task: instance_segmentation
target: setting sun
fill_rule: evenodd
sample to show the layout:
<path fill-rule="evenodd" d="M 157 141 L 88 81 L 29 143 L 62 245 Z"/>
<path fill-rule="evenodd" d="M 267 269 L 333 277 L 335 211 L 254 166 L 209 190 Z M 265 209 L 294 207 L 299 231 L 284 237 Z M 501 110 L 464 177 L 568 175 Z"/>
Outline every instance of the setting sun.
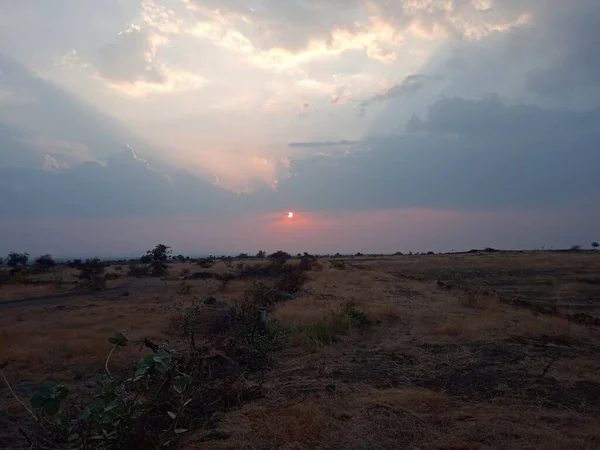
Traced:
<path fill-rule="evenodd" d="M 290 212 L 287 213 L 287 217 L 290 219 L 292 219 L 294 217 L 294 213 L 290 211 Z"/>

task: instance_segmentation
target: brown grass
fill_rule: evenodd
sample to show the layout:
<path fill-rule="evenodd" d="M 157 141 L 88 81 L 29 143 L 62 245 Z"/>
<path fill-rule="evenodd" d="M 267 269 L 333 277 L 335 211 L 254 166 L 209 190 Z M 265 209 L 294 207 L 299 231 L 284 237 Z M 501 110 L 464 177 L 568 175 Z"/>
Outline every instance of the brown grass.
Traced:
<path fill-rule="evenodd" d="M 593 285 L 575 281 L 600 271 L 600 258 L 586 253 L 531 253 L 351 258 L 341 270 L 322 260 L 320 269 L 309 271 L 309 280 L 291 301 L 279 304 L 269 313 L 291 332 L 284 350 L 275 354 L 270 372 L 246 375 L 249 381 L 261 387 L 263 396 L 225 413 L 217 429 L 225 439 L 215 440 L 209 429 L 192 429 L 178 445 L 182 448 L 233 449 L 487 449 L 600 449 L 600 409 L 597 402 L 600 391 L 600 329 L 570 322 L 564 314 L 549 314 L 509 304 L 512 299 L 527 299 L 538 305 L 560 305 L 566 311 L 599 315 L 600 304 L 593 304 Z M 86 295 L 69 299 L 63 306 L 23 307 L 0 311 L 0 363 L 9 363 L 4 370 L 18 394 L 27 399 L 21 381 L 51 378 L 65 383 L 77 393 L 101 374 L 110 345 L 106 339 L 117 330 L 126 329 L 133 341 L 148 337 L 157 342 L 168 341 L 173 348 L 187 344 L 168 306 L 183 298 L 188 305 L 192 297 L 213 296 L 229 305 L 241 300 L 249 282 L 233 279 L 222 293 L 217 280 L 188 280 L 182 289 L 182 269 L 223 273 L 239 270 L 219 262 L 207 270 L 193 264 L 174 264 L 169 279 L 154 281 L 137 280 L 128 297 L 108 299 Z M 350 302 L 365 313 L 373 324 L 362 329 L 339 315 L 340 309 Z M 137 346 L 133 345 L 115 353 L 109 364 L 113 371 L 140 358 Z M 0 387 L 0 414 L 19 414 L 19 405 Z M 31 292 L 25 287 L 5 287 L 0 290 L 0 299 Z M 441 289 L 436 280 L 448 275 L 448 268 L 457 269 L 451 273 L 456 289 Z M 123 275 L 115 284 L 134 282 Z"/>

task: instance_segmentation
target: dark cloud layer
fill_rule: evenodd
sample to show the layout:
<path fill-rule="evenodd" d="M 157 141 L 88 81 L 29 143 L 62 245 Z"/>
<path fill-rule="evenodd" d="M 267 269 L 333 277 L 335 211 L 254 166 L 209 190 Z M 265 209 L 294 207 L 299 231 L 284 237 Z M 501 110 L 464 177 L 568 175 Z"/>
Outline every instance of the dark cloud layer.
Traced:
<path fill-rule="evenodd" d="M 3 181 L 1 206 L 7 216 L 47 215 L 89 217 L 154 216 L 187 212 L 217 214 L 229 212 L 274 211 L 289 207 L 313 211 L 350 210 L 415 207 L 451 209 L 488 209 L 568 205 L 573 202 L 589 200 L 600 196 L 600 179 L 597 175 L 600 159 L 597 144 L 600 140 L 600 109 L 583 113 L 545 110 L 539 107 L 505 104 L 498 98 L 472 101 L 448 97 L 431 106 L 428 119 L 421 121 L 420 134 L 368 140 L 362 143 L 363 150 L 341 156 L 318 156 L 292 162 L 293 177 L 280 181 L 277 191 L 265 190 L 239 197 L 189 175 L 177 174 L 168 179 L 128 153 L 121 153 L 109 159 L 106 167 L 96 164 L 85 164 L 59 174 L 5 169 L 0 176 Z"/>
<path fill-rule="evenodd" d="M 557 205 L 600 197 L 600 179 L 597 175 L 600 159 L 597 144 L 600 139 L 600 109 L 584 113 L 552 111 L 530 106 L 507 106 L 497 98 L 478 101 L 454 98 L 441 100 L 430 107 L 429 120 L 420 120 L 420 135 L 407 135 L 367 140 L 364 144 L 371 150 L 344 156 L 320 156 L 293 163 L 294 177 L 280 183 L 278 195 L 288 202 L 311 210 L 421 207 L 461 209 L 489 209 Z"/>

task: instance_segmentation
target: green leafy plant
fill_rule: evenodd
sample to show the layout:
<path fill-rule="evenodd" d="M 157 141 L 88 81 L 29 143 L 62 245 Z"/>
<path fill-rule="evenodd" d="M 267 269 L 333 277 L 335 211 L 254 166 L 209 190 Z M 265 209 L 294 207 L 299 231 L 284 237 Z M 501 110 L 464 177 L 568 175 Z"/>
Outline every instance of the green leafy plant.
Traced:
<path fill-rule="evenodd" d="M 32 407 L 36 409 L 40 409 L 49 416 L 54 416 L 59 412 L 61 405 L 67 397 L 69 391 L 64 385 L 51 381 L 44 381 L 34 394 L 30 401 Z"/>

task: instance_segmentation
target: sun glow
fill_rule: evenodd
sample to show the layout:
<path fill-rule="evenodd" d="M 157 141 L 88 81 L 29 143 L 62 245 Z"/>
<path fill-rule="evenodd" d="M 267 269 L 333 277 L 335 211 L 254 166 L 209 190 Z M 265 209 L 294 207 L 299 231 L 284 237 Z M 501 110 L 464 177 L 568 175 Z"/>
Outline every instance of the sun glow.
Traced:
<path fill-rule="evenodd" d="M 290 212 L 287 213 L 287 217 L 288 219 L 292 219 L 294 217 L 294 213 L 290 211 Z"/>

